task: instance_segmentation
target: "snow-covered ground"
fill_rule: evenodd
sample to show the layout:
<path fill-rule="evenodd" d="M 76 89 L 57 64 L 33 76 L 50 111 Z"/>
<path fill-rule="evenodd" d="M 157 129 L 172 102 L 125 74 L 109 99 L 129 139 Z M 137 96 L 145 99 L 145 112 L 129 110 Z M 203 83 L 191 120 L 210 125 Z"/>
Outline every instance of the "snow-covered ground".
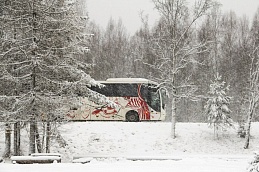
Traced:
<path fill-rule="evenodd" d="M 219 159 L 196 159 L 198 158 L 192 159 L 187 158 L 180 161 L 128 161 L 106 162 L 92 162 L 88 164 L 74 164 L 70 163 L 52 164 L 43 165 L 41 164 L 26 165 L 12 164 L 0 164 L 0 168 L 1 172 L 62 172 L 80 172 L 78 171 L 91 172 L 134 172 L 132 171 L 138 172 L 142 171 L 147 172 L 192 172 L 242 172 L 246 171 L 247 164 L 246 160 L 236 160 L 230 161 Z"/>
<path fill-rule="evenodd" d="M 147 171 L 158 171 L 156 170 L 181 172 L 188 171 L 200 172 L 204 171 L 213 172 L 246 171 L 249 162 L 253 156 L 253 151 L 258 151 L 259 135 L 259 123 L 252 123 L 252 137 L 249 149 L 243 149 L 244 139 L 237 137 L 236 129 L 229 129 L 225 132 L 219 133 L 219 139 L 214 139 L 213 133 L 213 129 L 208 128 L 207 124 L 195 123 L 177 123 L 176 127 L 177 139 L 170 139 L 170 123 L 162 122 L 140 122 L 136 123 L 118 122 L 75 122 L 65 124 L 61 126 L 60 131 L 63 137 L 67 142 L 67 146 L 63 148 L 56 143 L 52 145 L 51 152 L 56 153 L 62 153 L 62 164 L 39 164 L 27 165 L 13 164 L 6 162 L 0 164 L 0 172 L 20 171 L 18 172 L 29 171 L 55 171 L 70 172 L 75 170 L 80 171 L 138 171 L 142 170 Z M 112 158 L 104 159 L 100 158 L 92 160 L 91 162 L 86 164 L 72 163 L 74 157 L 93 156 L 107 156 Z M 130 158 L 145 158 L 164 159 L 168 158 L 172 160 L 131 161 Z M 2 153 L 4 148 L 4 136 L 0 140 L 0 153 Z M 4 132 L 0 131 L 2 136 Z"/>

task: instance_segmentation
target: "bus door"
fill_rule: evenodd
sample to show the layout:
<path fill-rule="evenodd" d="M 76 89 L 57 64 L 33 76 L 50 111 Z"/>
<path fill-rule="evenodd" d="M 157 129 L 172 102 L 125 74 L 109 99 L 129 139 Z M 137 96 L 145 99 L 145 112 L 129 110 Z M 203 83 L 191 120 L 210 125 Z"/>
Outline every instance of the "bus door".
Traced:
<path fill-rule="evenodd" d="M 141 94 L 143 98 L 147 103 L 149 107 L 150 115 L 150 120 L 160 120 L 161 116 L 161 108 L 160 95 L 158 89 L 151 87 L 152 86 L 143 85 L 141 89 Z"/>

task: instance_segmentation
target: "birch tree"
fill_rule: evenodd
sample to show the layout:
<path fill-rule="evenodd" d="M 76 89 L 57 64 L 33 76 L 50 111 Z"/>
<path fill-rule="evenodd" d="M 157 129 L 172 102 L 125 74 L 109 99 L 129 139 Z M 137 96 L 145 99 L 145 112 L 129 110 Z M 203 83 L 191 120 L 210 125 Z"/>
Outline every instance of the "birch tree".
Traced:
<path fill-rule="evenodd" d="M 220 28 L 221 16 L 222 15 L 219 6 L 214 6 L 203 22 L 201 27 L 199 30 L 199 38 L 200 42 L 210 42 L 209 49 L 209 51 L 205 51 L 204 53 L 199 54 L 199 56 L 205 56 L 203 61 L 207 62 L 204 65 L 208 66 L 212 73 L 212 76 L 208 75 L 208 80 L 219 72 L 220 62 L 220 57 L 222 56 L 220 50 L 221 46 L 220 48 L 221 30 L 223 28 Z M 204 47 L 201 48 L 204 49 Z"/>
<path fill-rule="evenodd" d="M 87 87 L 96 84 L 94 80 L 87 74 L 85 69 L 89 66 L 85 61 L 82 55 L 88 52 L 89 34 L 85 33 L 86 17 L 78 15 L 75 9 L 76 1 L 56 0 L 30 0 L 26 1 L 20 0 L 7 0 L 3 2 L 3 9 L 1 17 L 1 34 L 0 41 L 2 45 L 0 51 L 0 91 L 0 114 L 1 120 L 11 122 L 24 121 L 30 122 L 30 140 L 29 153 L 35 153 L 35 141 L 36 122 L 44 120 L 52 121 L 56 121 L 64 116 L 64 112 L 69 110 L 69 106 L 78 100 L 77 97 L 79 94 L 83 96 L 89 96 L 93 94 Z"/>
<path fill-rule="evenodd" d="M 104 73 L 103 77 L 104 76 L 117 77 L 125 77 L 121 71 L 121 67 L 126 66 L 125 61 L 126 57 L 127 59 L 128 47 L 128 35 L 127 35 L 125 27 L 124 27 L 121 19 L 116 22 L 111 18 L 109 21 L 104 34 L 103 36 L 102 45 L 102 55 L 100 59 L 98 64 L 99 68 L 98 70 L 102 69 Z"/>
<path fill-rule="evenodd" d="M 169 100 L 172 104 L 171 108 L 172 112 L 171 114 L 172 118 L 171 135 L 172 139 L 176 137 L 175 133 L 176 115 L 176 102 L 178 98 L 186 97 L 190 97 L 196 88 L 193 84 L 188 82 L 191 74 L 188 69 L 192 68 L 193 64 L 197 64 L 198 62 L 195 58 L 199 52 L 199 48 L 206 47 L 207 43 L 208 42 L 198 43 L 195 34 L 195 25 L 199 19 L 201 19 L 215 3 L 210 0 L 204 0 L 196 1 L 194 6 L 191 11 L 187 6 L 187 2 L 184 0 L 152 0 L 161 17 L 160 23 L 154 29 L 153 33 L 148 43 L 154 55 L 155 62 L 151 64 L 144 61 L 148 66 L 156 71 L 156 77 L 151 77 L 161 83 L 160 86 L 166 88 L 169 96 Z"/>
<path fill-rule="evenodd" d="M 222 15 L 219 6 L 214 6 L 206 16 L 205 16 L 197 30 L 197 38 L 199 43 L 204 43 L 209 42 L 208 46 L 202 47 L 199 50 L 201 53 L 198 54 L 198 58 L 201 63 L 193 75 L 192 80 L 198 87 L 199 88 L 196 92 L 196 94 L 203 95 L 207 95 L 208 91 L 209 91 L 208 86 L 209 84 L 210 86 L 211 78 L 213 78 L 219 72 L 220 64 L 220 59 L 221 55 L 220 50 L 220 40 L 221 34 L 220 36 L 221 31 L 220 24 L 221 17 Z M 200 99 L 199 104 L 200 102 L 200 111 L 196 112 L 196 114 L 199 114 L 197 118 L 201 119 L 203 123 L 204 122 L 205 122 L 207 118 L 204 112 L 204 108 L 206 104 L 206 99 Z"/>
<path fill-rule="evenodd" d="M 259 96 L 259 29 L 258 31 L 259 25 L 259 10 L 257 10 L 257 12 L 254 18 L 250 34 L 250 44 L 248 56 L 251 61 L 249 77 L 249 88 L 248 103 L 249 101 L 247 113 L 246 130 L 246 134 L 244 147 L 246 150 L 249 146 L 250 140 L 250 135 L 251 123 L 254 116 L 256 112 L 256 108 L 258 104 Z"/>
<path fill-rule="evenodd" d="M 259 84 L 258 86 L 259 80 L 259 71 L 258 50 L 258 46 L 257 46 L 250 55 L 251 59 L 252 59 L 250 71 L 249 86 L 249 103 L 247 112 L 247 116 L 246 131 L 245 143 L 244 147 L 246 150 L 249 146 L 250 139 L 250 135 L 251 123 L 255 113 L 259 98 L 259 93 L 258 95 L 259 89 Z"/>
<path fill-rule="evenodd" d="M 236 81 L 235 86 L 236 84 L 236 101 L 238 105 L 238 111 L 237 109 L 239 127 L 239 131 L 244 134 L 243 135 L 244 138 L 245 134 L 245 124 L 247 117 L 247 108 L 249 103 L 248 99 L 249 92 L 248 85 L 250 76 L 251 58 L 249 58 L 248 54 L 250 54 L 251 43 L 250 34 L 249 21 L 247 17 L 243 15 L 243 17 L 239 19 L 238 26 L 238 33 L 237 31 L 238 39 L 238 44 L 236 57 L 237 59 L 235 63 Z"/>
<path fill-rule="evenodd" d="M 132 65 L 133 66 L 134 76 L 148 78 L 148 77 L 152 72 L 154 75 L 155 71 L 151 68 L 141 62 L 145 61 L 144 62 L 149 64 L 153 64 L 154 60 L 154 57 L 149 45 L 148 42 L 150 39 L 152 34 L 151 33 L 148 23 L 148 16 L 141 13 L 140 17 L 141 17 L 142 24 L 140 28 L 132 37 L 130 42 L 131 46 L 131 59 L 133 60 Z"/>

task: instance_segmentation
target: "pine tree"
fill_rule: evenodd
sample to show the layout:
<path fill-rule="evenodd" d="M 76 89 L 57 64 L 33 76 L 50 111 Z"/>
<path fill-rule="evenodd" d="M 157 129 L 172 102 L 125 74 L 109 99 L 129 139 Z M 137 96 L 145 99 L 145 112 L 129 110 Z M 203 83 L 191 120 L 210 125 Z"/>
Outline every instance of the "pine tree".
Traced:
<path fill-rule="evenodd" d="M 220 74 L 217 74 L 214 81 L 210 84 L 210 89 L 209 94 L 210 96 L 205 106 L 205 110 L 206 114 L 208 117 L 208 124 L 214 128 L 214 138 L 217 134 L 218 137 L 218 130 L 220 129 L 224 129 L 227 127 L 231 127 L 233 126 L 233 122 L 230 116 L 231 111 L 228 106 L 229 106 L 231 98 L 229 96 L 228 97 L 226 92 L 229 90 L 229 86 L 225 86 L 226 83 L 223 81 L 221 81 L 221 76 L 218 75 Z"/>
<path fill-rule="evenodd" d="M 0 19 L 1 28 L 0 39 L 1 44 L 0 49 L 0 117 L 1 121 L 10 122 L 24 121 L 30 123 L 30 153 L 35 152 L 36 132 L 37 126 L 36 122 L 44 120 L 51 121 L 56 121 L 64 116 L 71 106 L 79 102 L 78 96 L 92 97 L 92 99 L 99 99 L 88 87 L 97 84 L 88 74 L 89 65 L 84 57 L 89 50 L 88 46 L 91 33 L 86 33 L 87 16 L 80 16 L 77 12 L 76 0 L 72 1 L 66 0 L 30 0 L 26 1 L 22 0 L 5 0 L 1 6 L 2 9 Z"/>

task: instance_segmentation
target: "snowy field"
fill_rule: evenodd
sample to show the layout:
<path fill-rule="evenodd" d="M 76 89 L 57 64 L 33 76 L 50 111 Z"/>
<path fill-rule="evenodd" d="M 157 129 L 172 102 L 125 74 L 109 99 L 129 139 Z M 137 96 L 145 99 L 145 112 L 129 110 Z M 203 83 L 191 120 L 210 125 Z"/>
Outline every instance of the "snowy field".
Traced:
<path fill-rule="evenodd" d="M 128 161 L 106 162 L 92 162 L 88 164 L 74 164 L 70 163 L 52 164 L 43 165 L 41 164 L 26 165 L 12 164 L 0 164 L 0 171 L 3 172 L 76 172 L 82 171 L 87 172 L 137 172 L 141 171 L 148 172 L 205 172 L 242 172 L 246 171 L 247 164 L 246 160 L 228 160 L 208 158 L 204 159 L 195 158 L 195 159 L 186 158 L 179 161 Z"/>
<path fill-rule="evenodd" d="M 125 171 L 156 171 L 160 170 L 165 171 L 183 172 L 187 171 L 200 172 L 228 172 L 233 171 L 238 172 L 245 172 L 249 162 L 253 157 L 253 152 L 259 150 L 258 144 L 259 142 L 259 123 L 253 123 L 251 132 L 252 136 L 249 150 L 243 149 L 244 139 L 237 137 L 236 129 L 230 129 L 225 132 L 219 133 L 219 139 L 214 139 L 213 133 L 213 129 L 208 128 L 207 124 L 193 123 L 178 123 L 176 126 L 177 139 L 170 139 L 170 123 L 160 122 L 141 122 L 137 123 L 117 122 L 77 122 L 64 124 L 60 128 L 63 137 L 67 142 L 67 146 L 63 148 L 56 143 L 52 144 L 51 153 L 62 153 L 62 163 L 50 164 L 35 164 L 31 165 L 11 164 L 10 162 L 0 163 L 0 172 L 26 172 L 33 171 L 42 172 L 40 171 L 70 172 L 75 170 L 80 171 Z M 74 157 L 85 157 L 104 156 L 111 158 L 101 158 L 93 159 L 89 164 L 72 163 Z M 2 154 L 4 147 L 4 136 L 0 140 L 0 153 Z M 134 161 L 127 160 L 130 158 L 142 159 L 157 159 L 145 161 L 141 160 Z M 24 153 L 28 149 L 27 142 L 22 143 Z M 24 131 L 24 138 L 29 136 Z M 4 133 L 1 129 L 0 133 L 2 137 Z M 158 160 L 167 158 L 172 160 Z"/>

